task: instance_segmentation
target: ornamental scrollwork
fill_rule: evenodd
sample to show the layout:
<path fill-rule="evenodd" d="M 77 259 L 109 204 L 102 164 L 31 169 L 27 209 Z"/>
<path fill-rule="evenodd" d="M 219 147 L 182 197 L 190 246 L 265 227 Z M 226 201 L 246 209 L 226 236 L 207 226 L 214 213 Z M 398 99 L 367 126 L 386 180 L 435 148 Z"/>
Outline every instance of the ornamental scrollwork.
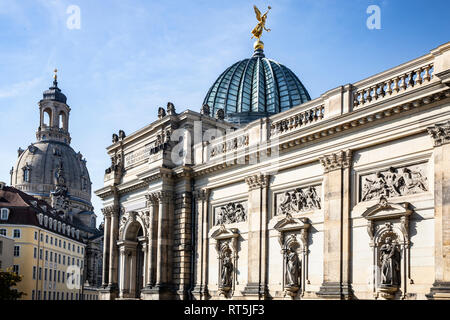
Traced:
<path fill-rule="evenodd" d="M 247 216 L 246 211 L 243 205 L 239 203 L 230 202 L 230 203 L 220 207 L 216 214 L 215 225 L 222 225 L 239 222 L 243 222 L 247 220 Z"/>
<path fill-rule="evenodd" d="M 321 210 L 321 199 L 316 187 L 311 186 L 306 188 L 297 188 L 290 191 L 286 191 L 282 197 L 277 209 L 277 214 L 291 215 L 295 213 L 312 210 Z"/>
<path fill-rule="evenodd" d="M 373 174 L 364 176 L 361 179 L 362 190 L 361 195 L 361 201 L 368 201 L 373 199 L 388 198 L 415 194 L 428 191 L 428 183 L 426 175 L 424 174 L 422 166 L 415 166 L 411 167 L 405 167 L 399 168 L 391 167 L 387 170 L 383 171 L 379 171 Z"/>

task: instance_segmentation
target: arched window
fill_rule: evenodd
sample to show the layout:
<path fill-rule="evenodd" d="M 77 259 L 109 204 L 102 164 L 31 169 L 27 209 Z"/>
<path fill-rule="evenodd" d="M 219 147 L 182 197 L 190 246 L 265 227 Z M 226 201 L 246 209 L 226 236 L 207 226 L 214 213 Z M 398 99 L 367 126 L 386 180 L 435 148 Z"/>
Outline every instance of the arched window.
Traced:
<path fill-rule="evenodd" d="M 61 128 L 67 130 L 66 123 L 66 115 L 62 110 L 59 114 L 58 120 L 59 122 L 59 128 Z"/>
<path fill-rule="evenodd" d="M 52 117 L 52 113 L 51 109 L 46 109 L 43 111 L 43 115 L 42 124 L 46 126 L 50 126 L 53 124 L 51 123 Z"/>
<path fill-rule="evenodd" d="M 28 165 L 28 163 L 22 168 L 23 172 L 23 178 L 24 182 L 25 182 L 29 183 L 31 179 L 30 180 L 31 172 L 31 166 Z"/>

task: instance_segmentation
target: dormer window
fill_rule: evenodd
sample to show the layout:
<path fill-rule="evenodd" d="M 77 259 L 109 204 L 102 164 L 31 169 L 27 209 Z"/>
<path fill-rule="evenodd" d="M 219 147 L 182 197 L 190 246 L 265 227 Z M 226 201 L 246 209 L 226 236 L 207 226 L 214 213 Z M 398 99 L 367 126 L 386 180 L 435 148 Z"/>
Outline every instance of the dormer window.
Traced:
<path fill-rule="evenodd" d="M 38 216 L 39 223 L 42 225 L 43 221 L 43 215 L 41 212 Z"/>
<path fill-rule="evenodd" d="M 75 235 L 75 230 L 72 226 L 71 232 L 71 236 L 74 237 Z"/>
<path fill-rule="evenodd" d="M 62 227 L 62 233 L 65 234 L 66 228 L 66 226 L 63 222 Z"/>
<path fill-rule="evenodd" d="M 47 206 L 46 205 L 42 205 L 41 208 L 43 211 L 47 211 Z"/>
<path fill-rule="evenodd" d="M 51 229 L 53 225 L 53 219 L 51 218 L 49 218 L 49 228 Z"/>
<path fill-rule="evenodd" d="M 29 202 L 35 207 L 37 207 L 37 201 L 34 200 Z"/>
<path fill-rule="evenodd" d="M 61 232 L 61 222 L 58 222 L 58 226 L 57 229 L 58 227 L 58 232 Z"/>
<path fill-rule="evenodd" d="M 47 227 L 48 225 L 48 216 L 45 216 L 44 219 L 44 226 Z"/>
<path fill-rule="evenodd" d="M 57 229 L 57 222 L 58 221 L 54 220 L 53 225 L 53 230 L 56 231 Z"/>
<path fill-rule="evenodd" d="M 80 230 L 76 230 L 76 238 L 79 239 L 80 232 L 78 231 Z"/>
<path fill-rule="evenodd" d="M 0 212 L 0 219 L 2 220 L 6 220 L 4 221 L 8 220 L 9 214 L 9 209 L 7 208 L 2 208 Z"/>
<path fill-rule="evenodd" d="M 31 172 L 31 166 L 27 165 L 29 164 L 27 162 L 26 165 L 22 168 L 23 172 L 23 178 L 24 182 L 30 183 L 28 182 L 30 182 Z"/>

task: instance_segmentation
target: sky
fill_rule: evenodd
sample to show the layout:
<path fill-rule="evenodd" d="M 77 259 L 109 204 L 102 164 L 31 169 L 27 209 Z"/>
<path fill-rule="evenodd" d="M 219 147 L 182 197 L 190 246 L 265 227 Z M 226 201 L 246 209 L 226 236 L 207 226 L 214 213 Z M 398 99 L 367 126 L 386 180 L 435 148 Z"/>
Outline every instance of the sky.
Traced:
<path fill-rule="evenodd" d="M 0 181 L 10 182 L 9 172 L 17 159 L 17 149 L 35 142 L 35 133 L 39 125 L 38 101 L 42 98 L 42 92 L 51 86 L 53 69 L 58 68 L 58 81 L 71 109 L 69 129 L 72 139 L 71 146 L 85 156 L 94 191 L 102 187 L 104 171 L 111 163 L 105 149 L 111 142 L 111 135 L 122 129 L 129 134 L 156 120 L 158 107 L 173 101 L 178 113 L 187 109 L 198 111 L 209 88 L 223 71 L 235 62 L 250 57 L 254 51 L 250 33 L 257 21 L 252 7 L 255 3 L 262 11 L 271 6 L 266 25 L 272 31 L 263 35 L 266 56 L 287 66 L 299 77 L 313 99 L 333 88 L 360 80 L 428 53 L 432 49 L 450 40 L 450 0 L 415 1 L 411 0 L 251 0 L 205 1 L 139 0 L 0 0 L 0 126 L 2 134 L 0 140 Z M 374 12 L 366 13 L 370 4 L 380 7 L 380 28 L 369 29 L 366 24 Z M 101 200 L 93 194 L 92 201 L 101 222 Z"/>

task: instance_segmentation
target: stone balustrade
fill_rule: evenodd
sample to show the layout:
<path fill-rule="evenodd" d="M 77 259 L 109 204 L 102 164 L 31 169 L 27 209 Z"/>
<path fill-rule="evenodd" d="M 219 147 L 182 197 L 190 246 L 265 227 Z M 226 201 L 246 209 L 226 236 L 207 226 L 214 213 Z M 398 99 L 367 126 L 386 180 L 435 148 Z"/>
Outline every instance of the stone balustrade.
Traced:
<path fill-rule="evenodd" d="M 294 114 L 284 118 L 277 121 L 272 122 L 270 128 L 270 137 L 280 135 L 316 122 L 324 118 L 325 112 L 325 108 L 323 104 L 320 105 L 309 108 L 305 110 L 301 110 Z"/>
<path fill-rule="evenodd" d="M 356 90 L 353 91 L 353 107 L 358 108 L 394 95 L 402 93 L 413 88 L 419 87 L 431 81 L 433 77 L 434 65 L 432 61 L 429 61 L 418 67 L 410 68 L 406 70 L 402 70 L 395 75 L 368 85 L 366 85 L 361 88 L 356 86 Z"/>

